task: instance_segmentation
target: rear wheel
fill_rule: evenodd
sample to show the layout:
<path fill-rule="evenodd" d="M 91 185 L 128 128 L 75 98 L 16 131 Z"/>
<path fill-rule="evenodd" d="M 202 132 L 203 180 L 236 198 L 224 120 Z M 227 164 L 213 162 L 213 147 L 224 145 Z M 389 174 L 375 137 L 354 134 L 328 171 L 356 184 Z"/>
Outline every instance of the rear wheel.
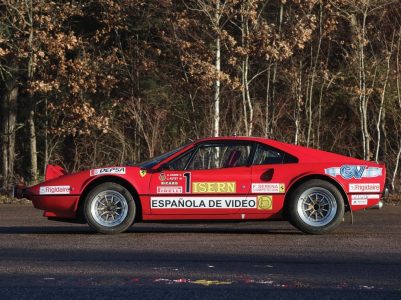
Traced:
<path fill-rule="evenodd" d="M 288 213 L 290 222 L 296 227 L 305 233 L 316 234 L 323 234 L 331 231 L 340 225 L 344 215 L 344 200 L 339 190 L 332 184 L 323 180 L 316 179 L 305 182 L 294 190 L 290 197 L 288 205 Z"/>
<path fill-rule="evenodd" d="M 132 224 L 135 218 L 136 210 L 135 202 L 130 192 L 124 186 L 111 182 L 106 182 L 95 187 L 88 195 L 85 200 L 84 209 L 85 218 L 90 226 L 97 231 L 106 234 L 113 234 L 122 232 L 128 229 Z"/>

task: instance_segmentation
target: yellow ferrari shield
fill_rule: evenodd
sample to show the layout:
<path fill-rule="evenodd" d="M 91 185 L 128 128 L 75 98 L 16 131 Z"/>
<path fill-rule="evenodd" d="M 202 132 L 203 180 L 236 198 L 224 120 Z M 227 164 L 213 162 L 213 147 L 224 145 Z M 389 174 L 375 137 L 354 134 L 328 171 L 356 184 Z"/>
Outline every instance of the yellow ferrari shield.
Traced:
<path fill-rule="evenodd" d="M 143 177 L 147 174 L 147 170 L 140 170 L 139 172 L 141 176 L 142 177 Z"/>

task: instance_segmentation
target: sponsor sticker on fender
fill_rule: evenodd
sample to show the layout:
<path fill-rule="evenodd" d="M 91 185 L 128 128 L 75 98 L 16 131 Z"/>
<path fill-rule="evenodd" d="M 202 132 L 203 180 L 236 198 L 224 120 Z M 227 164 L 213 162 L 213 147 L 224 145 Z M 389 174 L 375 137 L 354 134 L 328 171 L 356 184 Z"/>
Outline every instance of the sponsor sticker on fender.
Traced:
<path fill-rule="evenodd" d="M 157 193 L 160 194 L 181 194 L 182 192 L 182 187 L 174 186 L 158 186 L 157 189 Z"/>
<path fill-rule="evenodd" d="M 257 201 L 256 197 L 212 197 L 208 198 L 192 197 L 151 197 L 151 208 L 154 209 L 211 209 L 250 208 L 257 208 Z"/>
<path fill-rule="evenodd" d="M 252 193 L 285 193 L 285 184 L 279 183 L 253 183 L 252 186 Z"/>
<path fill-rule="evenodd" d="M 40 195 L 47 195 L 64 194 L 70 194 L 71 187 L 69 186 L 41 186 L 39 192 Z"/>
<path fill-rule="evenodd" d="M 369 194 L 367 195 L 362 194 L 358 195 L 351 195 L 351 200 L 352 200 L 351 204 L 354 205 L 367 205 L 368 203 L 368 199 L 380 199 L 380 195 L 378 194 Z"/>
<path fill-rule="evenodd" d="M 361 165 L 344 165 L 340 167 L 334 167 L 325 169 L 325 174 L 327 174 L 333 177 L 335 177 L 339 175 L 345 179 L 350 179 L 354 178 L 357 179 L 366 178 L 370 178 L 382 176 L 382 168 L 374 167 L 369 167 Z"/>
<path fill-rule="evenodd" d="M 352 205 L 366 205 L 368 204 L 368 200 L 366 199 L 355 199 L 357 200 L 352 200 Z"/>
<path fill-rule="evenodd" d="M 349 192 L 361 193 L 366 192 L 380 192 L 380 184 L 378 183 L 368 183 L 364 184 L 349 184 Z"/>
<path fill-rule="evenodd" d="M 126 172 L 126 168 L 124 167 L 111 167 L 109 168 L 104 168 L 94 169 L 90 170 L 90 176 L 94 176 L 106 174 L 125 174 Z"/>

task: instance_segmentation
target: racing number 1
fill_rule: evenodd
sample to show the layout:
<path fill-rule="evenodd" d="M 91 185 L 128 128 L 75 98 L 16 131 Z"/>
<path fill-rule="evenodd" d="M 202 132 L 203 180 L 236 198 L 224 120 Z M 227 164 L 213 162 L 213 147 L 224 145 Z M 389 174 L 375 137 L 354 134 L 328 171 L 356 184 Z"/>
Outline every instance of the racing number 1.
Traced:
<path fill-rule="evenodd" d="M 190 193 L 191 179 L 191 173 L 184 173 L 183 175 L 185 178 L 185 191 L 186 193 Z"/>

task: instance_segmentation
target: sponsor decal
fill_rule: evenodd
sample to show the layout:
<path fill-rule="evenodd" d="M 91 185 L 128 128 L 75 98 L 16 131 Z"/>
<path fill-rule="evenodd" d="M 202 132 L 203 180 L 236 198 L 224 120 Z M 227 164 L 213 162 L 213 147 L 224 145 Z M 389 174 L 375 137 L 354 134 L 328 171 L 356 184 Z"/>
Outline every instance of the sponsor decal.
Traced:
<path fill-rule="evenodd" d="M 160 185 L 167 186 L 173 186 L 182 185 L 182 181 L 185 180 L 184 183 L 185 193 L 189 193 L 190 191 L 191 173 L 165 173 L 163 172 L 159 174 Z"/>
<path fill-rule="evenodd" d="M 154 209 L 211 209 L 248 208 L 257 208 L 257 201 L 256 197 L 212 197 L 208 198 L 192 197 L 151 197 L 151 208 Z"/>
<path fill-rule="evenodd" d="M 368 200 L 366 199 L 354 199 L 356 200 L 352 200 L 352 205 L 366 205 L 368 204 Z"/>
<path fill-rule="evenodd" d="M 259 210 L 271 210 L 273 209 L 273 205 L 272 196 L 268 195 L 263 195 L 265 196 L 258 196 L 257 199 L 258 203 L 257 208 Z"/>
<path fill-rule="evenodd" d="M 357 179 L 366 178 L 370 178 L 382 176 L 382 168 L 362 166 L 360 165 L 344 165 L 340 167 L 334 167 L 325 169 L 325 174 L 327 174 L 333 177 L 335 177 L 339 175 L 345 179 L 351 179 L 353 178 Z"/>
<path fill-rule="evenodd" d="M 366 195 L 362 194 L 358 194 L 356 195 L 351 195 L 351 199 L 355 200 L 364 199 L 380 199 L 380 195 L 378 194 L 368 194 Z"/>
<path fill-rule="evenodd" d="M 178 185 L 178 182 L 176 181 L 164 181 L 159 184 L 163 185 L 172 186 Z"/>
<path fill-rule="evenodd" d="M 193 182 L 192 185 L 192 193 L 236 193 L 236 182 Z"/>
<path fill-rule="evenodd" d="M 364 192 L 380 192 L 380 184 L 378 183 L 368 183 L 364 184 L 349 184 L 349 192 L 363 193 Z"/>
<path fill-rule="evenodd" d="M 253 183 L 252 186 L 252 193 L 285 193 L 285 184 L 279 183 Z"/>
<path fill-rule="evenodd" d="M 104 168 L 94 169 L 90 170 L 90 176 L 94 176 L 106 174 L 125 174 L 126 172 L 126 168 L 124 167 L 111 167 L 109 168 Z"/>
<path fill-rule="evenodd" d="M 380 199 L 380 194 L 358 194 L 356 195 L 351 195 L 351 204 L 354 205 L 367 205 L 368 203 L 368 199 Z"/>
<path fill-rule="evenodd" d="M 147 170 L 140 170 L 139 172 L 141 177 L 142 177 L 146 176 L 147 172 Z"/>
<path fill-rule="evenodd" d="M 69 186 L 41 186 L 39 192 L 40 195 L 44 195 L 59 194 L 70 194 L 71 187 Z"/>
<path fill-rule="evenodd" d="M 182 192 L 182 187 L 170 186 L 158 186 L 157 189 L 157 193 L 160 194 L 181 194 Z"/>

